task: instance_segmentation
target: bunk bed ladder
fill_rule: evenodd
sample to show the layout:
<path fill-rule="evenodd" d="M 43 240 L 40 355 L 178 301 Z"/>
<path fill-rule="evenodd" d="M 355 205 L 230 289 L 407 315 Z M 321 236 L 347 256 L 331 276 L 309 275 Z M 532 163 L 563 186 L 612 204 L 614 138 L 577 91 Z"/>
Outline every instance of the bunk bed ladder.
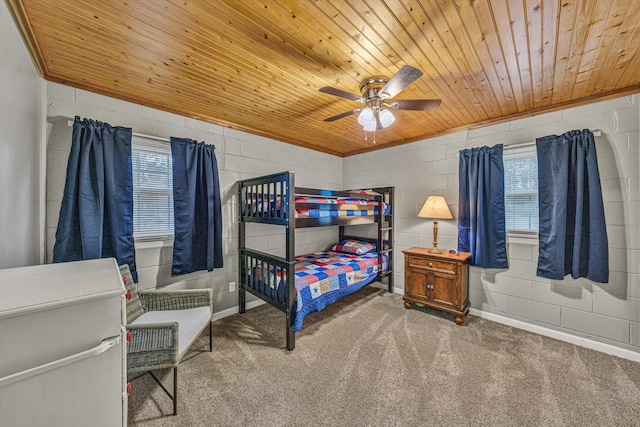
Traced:
<path fill-rule="evenodd" d="M 387 187 L 380 191 L 382 195 L 379 202 L 378 217 L 378 234 L 377 238 L 378 258 L 378 265 L 381 266 L 379 273 L 380 279 L 386 275 L 388 279 L 388 292 L 392 293 L 394 289 L 393 278 L 393 244 L 394 240 L 393 231 L 393 197 L 394 187 Z M 388 203 L 390 207 L 389 215 L 385 215 L 383 207 L 384 202 Z M 386 270 L 382 271 L 383 259 L 384 255 L 387 255 L 387 266 Z M 385 221 L 388 216 L 388 223 L 385 227 Z M 387 233 L 386 239 L 387 243 L 385 247 L 385 233 Z M 388 195 L 388 200 L 385 200 L 385 195 Z"/>

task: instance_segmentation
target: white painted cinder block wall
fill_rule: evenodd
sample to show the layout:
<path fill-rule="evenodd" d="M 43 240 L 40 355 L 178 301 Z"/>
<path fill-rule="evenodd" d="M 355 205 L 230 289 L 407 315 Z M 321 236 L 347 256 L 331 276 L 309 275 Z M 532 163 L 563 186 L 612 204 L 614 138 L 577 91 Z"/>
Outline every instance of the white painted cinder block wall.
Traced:
<path fill-rule="evenodd" d="M 506 270 L 470 269 L 470 301 L 474 313 L 493 314 L 525 324 L 534 325 L 638 352 L 640 347 L 640 165 L 640 95 L 633 95 L 444 136 L 346 158 L 343 165 L 343 183 L 347 188 L 394 184 L 396 188 L 395 242 L 397 250 L 394 257 L 396 290 L 401 291 L 403 284 L 403 249 L 413 246 L 432 247 L 432 222 L 416 216 L 427 197 L 432 194 L 445 195 L 455 219 L 439 221 L 438 246 L 445 248 L 457 248 L 458 163 L 456 155 L 460 149 L 501 143 L 505 145 L 533 141 L 538 137 L 579 129 L 601 130 L 603 135 L 596 140 L 609 242 L 610 284 L 596 284 L 585 279 L 556 281 L 547 280 L 535 276 L 538 248 L 536 241 L 511 239 L 508 248 L 510 268 Z M 428 120 L 428 115 L 416 114 L 416 120 Z"/>
<path fill-rule="evenodd" d="M 41 111 L 41 80 L 36 73 L 28 52 L 13 22 L 5 3 L 0 1 L 0 103 L 0 198 L 2 205 L 0 212 L 0 269 L 32 265 L 41 263 L 41 220 L 40 216 L 41 182 Z"/>
<path fill-rule="evenodd" d="M 639 178 L 640 174 L 639 95 L 630 96 L 458 133 L 342 159 L 287 144 L 52 83 L 47 83 L 49 124 L 47 188 L 47 236 L 49 257 L 52 251 L 71 136 L 68 118 L 77 115 L 105 121 L 113 125 L 130 126 L 137 132 L 151 135 L 188 137 L 215 144 L 219 163 L 223 204 L 225 268 L 210 273 L 202 272 L 171 278 L 171 242 L 161 244 L 137 243 L 137 258 L 141 287 L 208 287 L 216 290 L 216 309 L 231 311 L 237 307 L 237 292 L 228 293 L 228 283 L 237 279 L 237 261 L 236 180 L 286 170 L 296 170 L 297 185 L 321 188 L 357 188 L 390 185 L 396 186 L 395 259 L 395 288 L 401 293 L 404 279 L 402 249 L 414 246 L 430 247 L 432 242 L 432 223 L 416 216 L 428 194 L 444 194 L 456 218 L 458 190 L 457 154 L 460 149 L 502 143 L 506 145 L 534 140 L 538 137 L 583 128 L 602 130 L 603 136 L 597 138 L 598 156 L 605 202 L 610 251 L 611 281 L 606 286 L 583 280 L 548 281 L 535 276 L 537 249 L 535 241 L 509 240 L 510 267 L 507 271 L 471 268 L 470 295 L 472 307 L 478 313 L 491 314 L 640 352 L 640 215 Z M 336 228 L 296 231 L 298 254 L 326 248 L 336 240 Z M 285 238 L 279 227 L 248 227 L 251 245 L 256 248 L 282 254 Z M 440 224 L 439 245 L 445 248 L 457 248 L 457 222 L 442 220 Z"/>
<path fill-rule="evenodd" d="M 338 157 L 176 115 L 54 83 L 47 83 L 49 135 L 47 149 L 47 211 L 46 220 L 48 262 L 51 262 L 57 224 L 64 187 L 67 161 L 71 143 L 72 127 L 68 126 L 68 120 L 76 115 L 106 122 L 114 126 L 131 127 L 134 132 L 161 137 L 175 136 L 189 138 L 215 145 L 220 177 L 223 221 L 223 246 L 224 268 L 208 272 L 204 271 L 171 278 L 172 242 L 136 242 L 136 256 L 140 288 L 149 288 L 170 286 L 176 288 L 213 288 L 216 294 L 215 305 L 216 312 L 237 309 L 237 292 L 229 292 L 229 282 L 237 281 L 237 187 L 236 182 L 241 179 L 290 170 L 296 172 L 296 184 L 300 186 L 336 189 L 342 189 L 342 159 Z M 284 255 L 285 238 L 282 227 L 249 224 L 247 228 L 247 243 L 254 249 Z M 325 249 L 337 240 L 337 227 L 300 230 L 296 231 L 296 253 L 301 254 Z"/>

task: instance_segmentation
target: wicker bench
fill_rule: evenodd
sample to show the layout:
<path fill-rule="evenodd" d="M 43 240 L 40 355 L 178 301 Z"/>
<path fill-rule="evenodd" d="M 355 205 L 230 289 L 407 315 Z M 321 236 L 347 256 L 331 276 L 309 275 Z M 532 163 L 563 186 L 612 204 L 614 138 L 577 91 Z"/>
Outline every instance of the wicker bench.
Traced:
<path fill-rule="evenodd" d="M 131 276 L 128 266 L 120 266 L 127 293 L 127 328 L 128 333 L 127 354 L 127 380 L 130 381 L 148 372 L 173 401 L 173 413 L 177 415 L 177 368 L 180 362 L 189 351 L 201 351 L 201 349 L 189 349 L 208 325 L 209 327 L 209 338 L 208 349 L 212 352 L 212 334 L 211 325 L 213 309 L 213 291 L 209 289 L 181 290 L 147 290 L 138 292 Z M 173 367 L 173 392 L 169 391 L 152 371 Z"/>

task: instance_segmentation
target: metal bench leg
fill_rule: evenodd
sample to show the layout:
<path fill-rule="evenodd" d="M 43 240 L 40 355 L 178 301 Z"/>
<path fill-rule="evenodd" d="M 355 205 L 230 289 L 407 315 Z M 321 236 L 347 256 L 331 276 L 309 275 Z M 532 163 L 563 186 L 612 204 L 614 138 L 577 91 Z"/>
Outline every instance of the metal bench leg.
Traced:
<path fill-rule="evenodd" d="M 172 396 L 173 402 L 173 414 L 177 416 L 177 405 L 178 391 L 177 380 L 178 377 L 177 372 L 177 367 L 174 367 L 173 370 L 174 383 L 173 392 L 173 398 Z"/>

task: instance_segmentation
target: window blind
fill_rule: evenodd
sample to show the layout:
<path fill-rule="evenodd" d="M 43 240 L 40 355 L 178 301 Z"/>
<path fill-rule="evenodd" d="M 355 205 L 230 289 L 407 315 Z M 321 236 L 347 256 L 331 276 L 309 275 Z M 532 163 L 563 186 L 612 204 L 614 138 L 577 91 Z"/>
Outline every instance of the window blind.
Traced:
<path fill-rule="evenodd" d="M 174 225 L 173 212 L 173 179 L 171 149 L 169 144 L 141 137 L 134 136 L 132 140 L 132 163 L 134 207 L 133 213 L 134 217 L 133 225 L 135 238 L 144 238 L 173 236 Z"/>
<path fill-rule="evenodd" d="M 510 149 L 506 148 L 503 153 L 505 180 L 505 209 L 506 229 L 512 231 L 523 231 L 534 232 L 538 230 L 538 175 L 536 145 L 531 145 Z"/>

